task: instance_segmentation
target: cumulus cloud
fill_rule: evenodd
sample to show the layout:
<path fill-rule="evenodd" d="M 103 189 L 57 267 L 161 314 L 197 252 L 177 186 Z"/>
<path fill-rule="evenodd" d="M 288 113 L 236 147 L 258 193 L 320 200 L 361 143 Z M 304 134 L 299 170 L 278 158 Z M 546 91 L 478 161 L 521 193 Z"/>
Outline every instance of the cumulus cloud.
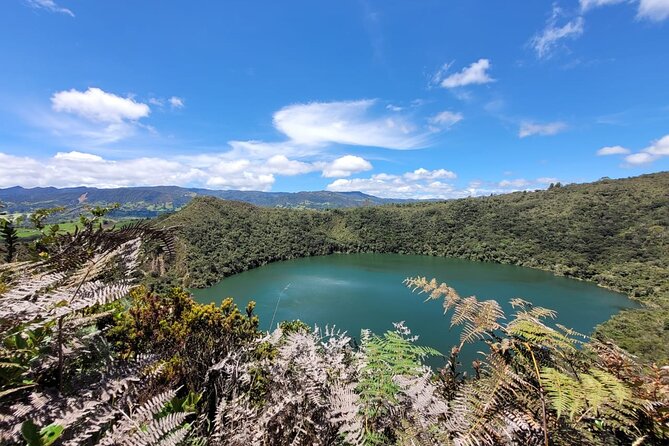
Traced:
<path fill-rule="evenodd" d="M 384 198 L 443 199 L 447 199 L 505 193 L 524 190 L 544 189 L 551 183 L 560 181 L 555 178 L 543 177 L 531 180 L 521 178 L 504 180 L 499 182 L 472 181 L 464 188 L 455 186 L 452 182 L 457 176 L 454 172 L 443 169 L 431 170 L 421 168 L 410 172 L 399 174 L 393 174 L 381 173 L 372 175 L 368 178 L 338 179 L 328 185 L 327 190 L 340 192 L 349 191 L 359 191 Z"/>
<path fill-rule="evenodd" d="M 446 76 L 451 64 L 445 64 L 433 78 L 433 82 L 444 88 L 454 88 L 477 84 L 484 84 L 494 82 L 494 79 L 489 76 L 488 71 L 492 65 L 488 59 L 482 58 L 477 61 L 464 68 L 459 72 Z"/>
<path fill-rule="evenodd" d="M 74 13 L 70 10 L 66 8 L 60 6 L 53 0 L 26 0 L 27 4 L 32 7 L 36 9 L 43 9 L 51 12 L 58 13 L 62 13 L 74 17 Z"/>
<path fill-rule="evenodd" d="M 318 169 L 314 164 L 302 162 L 297 160 L 292 160 L 283 155 L 274 155 L 267 160 L 261 168 L 260 170 L 267 170 L 269 173 L 289 176 L 308 173 Z"/>
<path fill-rule="evenodd" d="M 445 129 L 446 125 L 428 127 L 414 123 L 408 113 L 402 113 L 403 108 L 378 106 L 379 101 L 372 99 L 350 101 L 299 103 L 281 108 L 273 114 L 273 126 L 286 137 L 284 141 L 233 140 L 228 142 L 234 152 L 246 152 L 266 159 L 278 153 L 292 158 L 322 153 L 334 145 L 366 146 L 400 150 L 418 149 L 428 146 L 435 132 Z M 51 112 L 30 113 L 25 117 L 35 125 L 50 130 L 52 134 L 61 137 L 64 143 L 74 147 L 98 146 L 115 142 L 136 134 L 145 135 L 149 133 L 158 134 L 157 130 L 142 121 L 152 113 L 149 104 L 159 109 L 179 109 L 185 106 L 184 98 L 173 96 L 169 98 L 151 97 L 144 103 L 131 97 L 124 97 L 93 87 L 83 91 L 74 89 L 56 92 L 51 98 Z M 446 123 L 446 115 L 439 122 Z"/>
<path fill-rule="evenodd" d="M 434 180 L 453 179 L 457 178 L 457 175 L 453 172 L 445 169 L 429 170 L 424 168 L 420 168 L 410 172 L 408 172 L 403 175 L 403 178 L 412 181 Z"/>
<path fill-rule="evenodd" d="M 228 153 L 229 157 L 246 157 L 254 159 L 266 159 L 277 154 L 281 154 L 290 157 L 304 157 L 317 155 L 323 151 L 323 147 L 310 146 L 297 144 L 291 141 L 277 142 L 269 142 L 253 140 L 243 141 L 232 140 L 227 143 L 232 148 Z"/>
<path fill-rule="evenodd" d="M 184 107 L 184 99 L 176 96 L 173 96 L 168 99 L 168 101 L 173 109 L 179 109 Z"/>
<path fill-rule="evenodd" d="M 330 144 L 338 144 L 377 147 L 402 150 L 420 148 L 426 144 L 426 135 L 419 133 L 414 125 L 406 119 L 399 115 L 374 116 L 371 112 L 376 100 L 356 100 L 358 101 L 317 102 L 287 106 L 274 113 L 274 126 L 295 144 L 312 146 L 322 146 Z"/>
<path fill-rule="evenodd" d="M 535 180 L 536 183 L 544 185 L 548 185 L 552 183 L 556 183 L 560 181 L 557 178 L 553 177 L 540 177 Z"/>
<path fill-rule="evenodd" d="M 584 19 L 580 16 L 574 18 L 561 25 L 558 23 L 564 15 L 562 9 L 554 5 L 551 15 L 542 31 L 531 38 L 529 44 L 539 58 L 550 58 L 558 48 L 564 45 L 564 40 L 569 39 L 575 39 L 581 36 L 584 31 Z"/>
<path fill-rule="evenodd" d="M 154 134 L 154 128 L 140 123 L 141 119 L 148 117 L 151 111 L 148 105 L 137 101 L 130 97 L 123 97 L 92 87 L 83 92 L 75 89 L 60 91 L 53 94 L 50 99 L 51 105 L 51 111 L 38 110 L 28 114 L 27 119 L 37 126 L 48 129 L 52 135 L 62 138 L 64 143 L 77 147 L 106 145 L 135 135 L 140 128 Z"/>
<path fill-rule="evenodd" d="M 629 154 L 630 150 L 624 147 L 618 145 L 616 146 L 608 146 L 600 148 L 596 153 L 599 156 L 605 156 L 625 154 Z"/>
<path fill-rule="evenodd" d="M 669 18 L 669 0 L 580 0 L 580 4 L 581 8 L 584 12 L 597 7 L 607 6 L 622 3 L 638 3 L 637 8 L 637 18 L 659 22 Z"/>
<path fill-rule="evenodd" d="M 521 123 L 518 135 L 521 138 L 523 138 L 534 135 L 548 136 L 557 134 L 567 129 L 566 123 L 558 121 L 557 122 L 541 123 L 537 123 L 526 121 Z"/>
<path fill-rule="evenodd" d="M 217 176 L 209 177 L 206 183 L 207 186 L 222 189 L 246 190 L 269 191 L 276 180 L 273 174 L 261 174 L 247 171 L 243 171 L 239 175 L 231 176 Z"/>
<path fill-rule="evenodd" d="M 646 152 L 639 152 L 637 153 L 631 154 L 625 157 L 625 162 L 629 165 L 636 165 L 647 164 L 651 163 L 658 158 Z"/>
<path fill-rule="evenodd" d="M 104 162 L 104 159 L 100 156 L 94 154 L 84 153 L 76 151 L 69 152 L 58 152 L 54 157 L 55 160 L 69 161 L 78 162 L 87 162 L 89 163 Z"/>
<path fill-rule="evenodd" d="M 580 6 L 582 11 L 586 11 L 594 8 L 604 6 L 626 2 L 629 0 L 580 0 Z"/>
<path fill-rule="evenodd" d="M 323 177 L 331 178 L 334 177 L 347 177 L 355 173 L 371 170 L 372 166 L 370 162 L 361 157 L 352 155 L 347 155 L 336 159 L 332 162 L 325 165 L 322 172 Z"/>
<path fill-rule="evenodd" d="M 503 180 L 498 183 L 499 188 L 509 188 L 522 189 L 527 187 L 531 184 L 528 180 L 521 178 L 517 179 L 505 180 Z"/>
<path fill-rule="evenodd" d="M 71 113 L 92 121 L 118 123 L 128 120 L 135 121 L 141 118 L 149 116 L 150 110 L 149 106 L 143 103 L 139 103 L 131 98 L 124 98 L 111 93 L 107 93 L 99 88 L 92 87 L 84 92 L 73 89 L 66 91 L 57 92 L 51 97 L 52 107 L 55 111 Z"/>
<path fill-rule="evenodd" d="M 201 177 L 202 172 L 171 160 L 145 157 L 118 161 L 106 160 L 96 155 L 77 152 L 58 153 L 49 159 L 39 159 L 16 156 L 0 153 L 0 186 L 5 187 L 19 185 L 27 187 L 44 186 L 64 187 L 81 185 L 103 187 L 113 187 L 145 185 L 187 184 Z"/>
<path fill-rule="evenodd" d="M 21 157 L 0 152 L 0 187 L 20 185 L 25 187 L 48 186 L 63 187 L 84 186 L 109 187 L 171 185 L 188 186 L 202 186 L 226 189 L 257 190 L 269 191 L 278 176 L 294 176 L 320 171 L 324 177 L 344 177 L 372 169 L 371 163 L 359 156 L 347 155 L 331 160 L 302 161 L 278 154 L 260 158 L 241 157 L 244 153 L 231 151 L 196 155 L 184 155 L 164 158 L 144 157 L 116 160 L 107 159 L 97 154 L 75 151 L 57 153 L 47 158 Z"/>
<path fill-rule="evenodd" d="M 449 128 L 464 119 L 462 113 L 445 110 L 429 118 L 429 122 L 432 126 L 433 129 L 438 130 L 442 128 Z"/>
<path fill-rule="evenodd" d="M 327 191 L 359 191 L 380 197 L 429 199 L 434 198 L 453 198 L 469 195 L 466 191 L 458 190 L 451 184 L 446 181 L 456 177 L 455 173 L 444 169 L 432 170 L 422 168 L 399 175 L 382 173 L 374 175 L 368 178 L 338 179 L 327 185 Z"/>
<path fill-rule="evenodd" d="M 364 146 L 403 150 L 424 147 L 435 132 L 444 129 L 462 119 L 462 114 L 446 111 L 435 116 L 429 121 L 435 128 L 415 125 L 402 110 L 387 110 L 375 100 L 342 101 L 296 104 L 281 108 L 273 116 L 274 127 L 286 136 L 284 141 L 231 140 L 226 148 L 199 154 L 176 154 L 162 158 L 108 159 L 89 152 L 104 146 L 104 153 L 114 153 L 106 145 L 136 135 L 152 138 L 157 132 L 142 121 L 150 115 L 149 103 L 158 107 L 181 107 L 185 102 L 180 98 L 150 98 L 146 104 L 131 97 L 123 97 L 95 87 L 84 91 L 74 89 L 57 92 L 51 98 L 51 111 L 32 114 L 28 117 L 34 124 L 48 129 L 52 135 L 62 137 L 62 143 L 77 149 L 44 158 L 23 158 L 3 153 L 7 173 L 14 165 L 32 171 L 19 178 L 4 174 L 5 181 L 26 186 L 70 186 L 81 185 L 111 187 L 116 186 L 170 184 L 253 190 L 270 190 L 278 176 L 289 176 L 320 172 L 325 178 L 340 178 L 371 170 L 373 164 L 360 156 L 351 154 L 337 157 L 330 152 L 334 145 Z M 431 173 L 433 181 L 450 177 L 448 171 L 436 170 Z M 426 173 L 419 170 L 412 174 L 427 180 Z M 144 139 L 150 143 L 158 140 Z"/>
<path fill-rule="evenodd" d="M 633 166 L 651 163 L 661 158 L 669 155 L 669 135 L 665 135 L 665 136 L 651 143 L 650 145 L 639 152 L 627 155 L 624 159 L 627 165 Z"/>
<path fill-rule="evenodd" d="M 659 22 L 669 18 L 669 0 L 640 0 L 638 10 L 637 17 Z"/>

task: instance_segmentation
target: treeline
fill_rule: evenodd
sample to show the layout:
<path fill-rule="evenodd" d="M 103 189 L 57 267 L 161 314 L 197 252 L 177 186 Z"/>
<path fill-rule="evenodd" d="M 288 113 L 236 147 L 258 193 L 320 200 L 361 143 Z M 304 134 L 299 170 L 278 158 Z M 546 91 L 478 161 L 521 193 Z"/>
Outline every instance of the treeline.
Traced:
<path fill-rule="evenodd" d="M 669 201 L 669 173 L 658 173 L 628 179 L 614 180 L 605 179 L 594 183 L 556 187 L 540 191 L 427 203 L 403 204 L 322 211 L 259 208 L 251 205 L 208 198 L 197 198 L 182 211 L 160 220 L 160 224 L 177 226 L 184 243 L 173 273 L 192 287 L 205 287 L 224 277 L 274 261 L 337 252 L 374 252 L 452 256 L 474 260 L 500 262 L 544 269 L 563 275 L 592 281 L 627 294 L 643 302 L 649 308 L 623 313 L 599 328 L 599 333 L 612 337 L 630 351 L 650 359 L 669 358 Z"/>

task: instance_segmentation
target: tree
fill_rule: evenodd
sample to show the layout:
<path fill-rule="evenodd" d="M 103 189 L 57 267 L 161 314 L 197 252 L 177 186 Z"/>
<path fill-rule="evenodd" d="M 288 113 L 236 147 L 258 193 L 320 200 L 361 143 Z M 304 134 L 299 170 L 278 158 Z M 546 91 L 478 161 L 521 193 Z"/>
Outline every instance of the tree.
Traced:
<path fill-rule="evenodd" d="M 0 219 L 0 237 L 4 242 L 6 251 L 5 256 L 5 261 L 10 263 L 13 259 L 15 254 L 18 241 L 18 236 L 17 231 L 12 221 L 4 219 Z"/>

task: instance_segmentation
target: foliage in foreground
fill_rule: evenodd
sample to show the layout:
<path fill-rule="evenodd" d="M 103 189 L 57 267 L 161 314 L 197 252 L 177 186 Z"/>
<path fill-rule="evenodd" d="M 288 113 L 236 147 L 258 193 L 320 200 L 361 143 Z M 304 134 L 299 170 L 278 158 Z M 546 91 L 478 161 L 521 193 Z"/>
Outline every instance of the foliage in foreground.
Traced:
<path fill-rule="evenodd" d="M 173 389 L 143 395 L 137 391 L 151 384 L 151 367 L 156 361 L 149 355 L 138 356 L 129 361 L 119 362 L 106 334 L 109 318 L 114 312 L 110 304 L 126 296 L 137 277 L 137 268 L 141 258 L 143 242 L 157 243 L 167 252 L 173 251 L 173 239 L 165 232 L 140 223 L 115 231 L 105 231 L 91 222 L 83 230 L 55 238 L 37 262 L 23 262 L 5 265 L 0 272 L 4 288 L 1 293 L 0 324 L 2 331 L 0 353 L 0 440 L 3 444 L 24 442 L 30 445 L 64 444 L 75 445 L 96 442 L 100 444 L 178 444 L 187 432 L 184 421 L 188 415 L 184 410 L 172 410 L 157 418 L 167 402 L 175 399 L 177 390 Z"/>

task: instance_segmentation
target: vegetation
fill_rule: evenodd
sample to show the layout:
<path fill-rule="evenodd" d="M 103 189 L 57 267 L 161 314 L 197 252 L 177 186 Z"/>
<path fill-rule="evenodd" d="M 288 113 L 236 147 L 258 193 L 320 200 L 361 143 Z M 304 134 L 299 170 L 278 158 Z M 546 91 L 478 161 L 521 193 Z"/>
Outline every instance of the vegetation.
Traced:
<path fill-rule="evenodd" d="M 15 256 L 16 251 L 19 237 L 18 232 L 11 220 L 0 219 L 0 237 L 4 243 L 5 253 L 4 257 L 5 262 L 12 262 Z"/>
<path fill-rule="evenodd" d="M 663 444 L 669 441 L 669 369 L 637 359 L 606 338 L 606 334 L 643 359 L 667 358 L 667 226 L 669 174 L 657 174 L 626 180 L 553 188 L 548 191 L 442 202 L 324 211 L 271 209 L 207 198 L 197 199 L 183 211 L 150 225 L 141 221 L 112 229 L 102 223 L 110 208 L 90 208 L 71 233 L 46 223 L 53 211 L 45 209 L 31 215 L 39 237 L 30 244 L 32 262 L 6 263 L 0 271 L 0 439 L 7 444 L 51 445 L 102 444 L 158 445 L 319 444 L 327 445 L 447 444 L 462 445 L 533 444 L 556 445 Z M 172 280 L 198 285 L 274 260 L 318 254 L 364 251 L 449 255 L 539 267 L 625 291 L 648 305 L 642 310 L 622 313 L 599 329 L 593 339 L 553 323 L 554 312 L 514 298 L 515 314 L 505 315 L 497 302 L 461 296 L 449 286 L 418 277 L 407 279 L 406 285 L 432 299 L 443 299 L 444 311 L 452 311 L 450 324 L 461 331 L 460 343 L 447 352 L 444 367 L 435 372 L 424 361 L 442 353 L 420 346 L 402 322 L 381 336 L 363 330 L 358 342 L 332 328 L 312 330 L 299 321 L 283 322 L 274 333 L 260 333 L 253 303 L 241 312 L 228 297 L 219 306 L 198 304 L 182 289 L 169 287 L 159 277 L 170 263 Z M 3 219 L 4 252 L 14 255 L 17 236 L 12 220 Z M 477 343 L 482 356 L 463 368 L 457 357 L 467 343 Z M 179 244 L 171 237 L 174 231 L 183 237 Z"/>
<path fill-rule="evenodd" d="M 141 286 L 130 289 L 139 278 L 138 264 L 150 262 L 160 247 L 167 256 L 174 250 L 169 232 L 139 223 L 113 232 L 92 223 L 76 234 L 56 236 L 40 262 L 5 265 L 3 269 L 6 286 L 1 292 L 0 405 L 0 439 L 5 444 L 238 445 L 242 444 L 295 445 L 435 445 L 557 444 L 561 445 L 662 444 L 669 439 L 669 368 L 645 367 L 614 345 L 594 341 L 551 322 L 554 312 L 514 298 L 515 315 L 505 315 L 497 302 L 459 296 L 451 287 L 418 277 L 407 279 L 406 285 L 444 303 L 444 310 L 452 310 L 451 325 L 461 327 L 461 344 L 452 348 L 444 368 L 435 374 L 423 361 L 440 353 L 420 346 L 402 322 L 381 337 L 364 331 L 356 348 L 348 336 L 331 328 L 311 330 L 300 322 L 284 323 L 274 333 L 259 333 L 252 302 L 243 315 L 228 298 L 220 306 L 196 304 L 185 291 L 175 289 L 161 295 Z M 464 344 L 474 342 L 484 350 L 469 379 L 461 369 L 457 355 Z"/>
<path fill-rule="evenodd" d="M 273 261 L 336 252 L 379 252 L 452 256 L 476 260 L 501 262 L 543 269 L 567 276 L 596 282 L 603 286 L 626 293 L 644 304 L 646 309 L 625 311 L 597 329 L 597 335 L 611 338 L 629 351 L 648 360 L 669 361 L 669 207 L 669 172 L 619 180 L 604 179 L 591 184 L 553 187 L 546 191 L 526 192 L 432 203 L 421 203 L 320 211 L 259 208 L 244 203 L 223 201 L 212 198 L 197 198 L 183 210 L 160 220 L 165 224 L 178 227 L 182 244 L 172 276 L 189 286 L 200 287 L 209 285 L 226 276 Z"/>

